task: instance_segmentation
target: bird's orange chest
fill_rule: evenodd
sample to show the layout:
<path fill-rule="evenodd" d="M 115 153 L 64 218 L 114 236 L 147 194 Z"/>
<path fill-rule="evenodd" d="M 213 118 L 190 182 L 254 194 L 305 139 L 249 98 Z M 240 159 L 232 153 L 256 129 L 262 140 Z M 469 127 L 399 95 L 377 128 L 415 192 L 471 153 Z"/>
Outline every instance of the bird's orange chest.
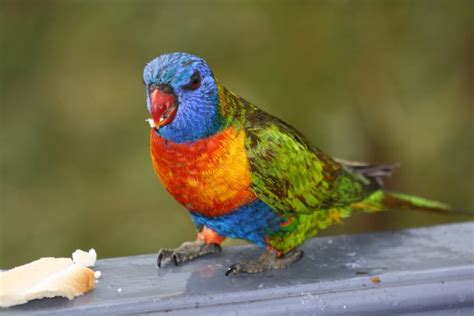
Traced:
<path fill-rule="evenodd" d="M 245 134 L 243 130 L 238 131 L 233 127 L 229 127 L 220 133 L 191 143 L 179 144 L 165 140 L 152 129 L 150 143 L 151 155 L 155 171 L 168 192 L 179 202 L 192 211 L 208 216 L 216 216 L 225 214 L 254 200 L 256 196 L 250 187 L 251 181 L 249 164 L 245 149 Z"/>

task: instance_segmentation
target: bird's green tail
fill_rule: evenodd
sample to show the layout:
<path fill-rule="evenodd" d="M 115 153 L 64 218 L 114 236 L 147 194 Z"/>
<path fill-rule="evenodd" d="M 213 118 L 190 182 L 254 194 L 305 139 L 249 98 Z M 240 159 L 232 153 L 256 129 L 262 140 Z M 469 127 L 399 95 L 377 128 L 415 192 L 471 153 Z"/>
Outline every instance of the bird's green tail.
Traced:
<path fill-rule="evenodd" d="M 381 190 L 375 192 L 361 202 L 356 203 L 352 205 L 352 208 L 356 210 L 366 211 L 370 212 L 379 211 L 390 209 L 407 209 L 437 212 L 449 212 L 453 210 L 446 204 L 440 202 L 406 194 L 385 191 Z"/>
<path fill-rule="evenodd" d="M 419 197 L 406 194 L 390 192 L 384 192 L 383 205 L 387 208 L 405 208 L 426 211 L 442 212 L 453 211 L 447 204 Z"/>

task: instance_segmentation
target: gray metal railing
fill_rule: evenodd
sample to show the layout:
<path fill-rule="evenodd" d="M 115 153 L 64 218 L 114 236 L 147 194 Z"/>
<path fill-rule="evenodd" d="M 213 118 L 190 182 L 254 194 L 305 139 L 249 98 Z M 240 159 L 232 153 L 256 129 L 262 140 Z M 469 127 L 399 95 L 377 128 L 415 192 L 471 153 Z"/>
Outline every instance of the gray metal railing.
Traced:
<path fill-rule="evenodd" d="M 257 275 L 224 276 L 227 266 L 240 259 L 257 256 L 258 250 L 251 246 L 225 248 L 221 255 L 202 258 L 178 267 L 167 265 L 161 270 L 156 269 L 156 254 L 99 260 L 95 268 L 103 273 L 94 291 L 70 301 L 62 298 L 34 301 L 27 304 L 1 311 L 0 314 L 110 314 L 159 313 L 220 315 L 263 314 L 279 315 L 304 314 L 329 315 L 333 314 L 374 315 L 397 314 L 436 314 L 473 315 L 474 305 L 474 222 L 463 223 L 391 232 L 339 236 L 335 237 L 314 238 L 304 245 L 305 258 L 285 270 L 272 271 Z"/>

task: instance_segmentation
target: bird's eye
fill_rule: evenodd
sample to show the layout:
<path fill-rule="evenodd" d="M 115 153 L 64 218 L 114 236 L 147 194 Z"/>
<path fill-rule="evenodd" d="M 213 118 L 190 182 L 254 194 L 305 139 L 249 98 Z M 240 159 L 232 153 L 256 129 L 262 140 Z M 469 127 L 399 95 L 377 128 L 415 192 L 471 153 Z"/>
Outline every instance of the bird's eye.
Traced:
<path fill-rule="evenodd" d="M 189 83 L 187 84 L 182 88 L 185 88 L 187 90 L 195 90 L 199 88 L 201 84 L 201 77 L 199 72 L 195 72 L 191 77 Z"/>

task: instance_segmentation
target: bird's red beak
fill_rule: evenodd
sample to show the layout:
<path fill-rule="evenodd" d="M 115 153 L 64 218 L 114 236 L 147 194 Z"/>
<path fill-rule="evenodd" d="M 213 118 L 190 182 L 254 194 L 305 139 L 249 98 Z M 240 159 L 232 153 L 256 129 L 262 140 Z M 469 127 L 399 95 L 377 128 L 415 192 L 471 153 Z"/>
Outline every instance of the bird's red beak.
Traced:
<path fill-rule="evenodd" d="M 159 128 L 168 124 L 173 120 L 176 114 L 177 110 L 177 102 L 176 98 L 174 94 L 164 92 L 158 89 L 157 89 L 150 92 L 151 112 L 152 116 L 156 127 Z"/>

